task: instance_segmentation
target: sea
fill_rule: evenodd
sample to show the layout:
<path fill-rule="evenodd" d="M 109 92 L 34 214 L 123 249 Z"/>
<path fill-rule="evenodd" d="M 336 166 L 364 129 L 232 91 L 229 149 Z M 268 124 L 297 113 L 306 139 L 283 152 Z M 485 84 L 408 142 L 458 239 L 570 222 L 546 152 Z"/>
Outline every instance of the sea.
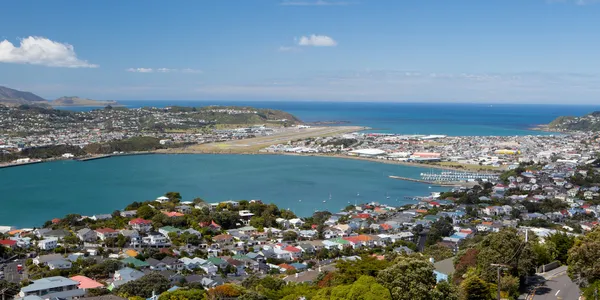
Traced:
<path fill-rule="evenodd" d="M 411 204 L 411 197 L 428 195 L 432 192 L 449 189 L 419 183 L 390 179 L 390 175 L 418 178 L 420 173 L 431 171 L 424 168 L 338 158 L 267 155 L 244 155 L 175 154 L 114 157 L 84 162 L 74 161 L 60 161 L 0 169 L 0 224 L 21 227 L 40 226 L 47 220 L 71 213 L 86 215 L 111 213 L 134 201 L 152 200 L 170 191 L 180 191 L 185 201 L 200 197 L 211 203 L 228 200 L 255 199 L 290 209 L 299 216 L 308 216 L 319 210 L 338 211 L 349 204 L 369 202 L 373 201 L 393 205 Z M 278 109 L 290 112 L 306 122 L 334 121 L 346 124 L 370 127 L 372 132 L 407 134 L 436 134 L 460 136 L 498 135 L 502 136 L 556 134 L 550 132 L 532 131 L 531 127 L 548 123 L 559 115 L 583 115 L 596 110 L 600 110 L 599 106 L 485 104 L 354 103 L 298 101 L 292 102 L 258 101 L 120 101 L 129 108 L 148 106 L 162 107 L 170 105 L 195 106 L 218 105 L 238 105 Z M 87 107 L 70 107 L 64 109 L 77 110 L 98 109 Z"/>

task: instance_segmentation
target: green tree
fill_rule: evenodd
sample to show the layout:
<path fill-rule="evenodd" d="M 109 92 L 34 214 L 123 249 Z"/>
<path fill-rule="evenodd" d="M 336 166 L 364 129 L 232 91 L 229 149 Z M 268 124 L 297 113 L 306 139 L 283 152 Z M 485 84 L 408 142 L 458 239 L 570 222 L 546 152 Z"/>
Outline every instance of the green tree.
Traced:
<path fill-rule="evenodd" d="M 436 284 L 434 299 L 437 300 L 458 300 L 459 298 L 459 293 L 457 288 L 448 281 L 444 280 Z"/>
<path fill-rule="evenodd" d="M 435 245 L 426 246 L 423 252 L 424 255 L 431 257 L 433 257 L 435 261 L 438 261 L 443 260 L 449 258 L 453 256 L 453 253 L 451 249 L 442 245 L 437 244 L 433 244 Z"/>
<path fill-rule="evenodd" d="M 172 202 L 176 202 L 176 203 L 181 201 L 182 197 L 180 193 L 178 192 L 167 192 L 165 195 L 165 197 L 170 198 L 168 199 Z"/>
<path fill-rule="evenodd" d="M 491 290 L 489 284 L 484 281 L 476 275 L 471 275 L 464 280 L 461 284 L 462 296 L 461 298 L 464 300 L 492 300 L 492 295 Z"/>
<path fill-rule="evenodd" d="M 286 241 L 296 241 L 298 237 L 298 234 L 296 232 L 289 230 L 291 231 L 285 231 L 283 234 L 283 240 Z"/>
<path fill-rule="evenodd" d="M 393 265 L 379 272 L 376 280 L 388 290 L 393 300 L 426 300 L 433 299 L 436 293 L 434 287 L 436 284 L 436 279 L 433 272 L 434 268 L 430 262 L 414 257 L 399 257 Z"/>
<path fill-rule="evenodd" d="M 139 296 L 145 298 L 149 298 L 153 292 L 160 294 L 164 292 L 170 288 L 170 281 L 166 278 L 158 273 L 153 272 L 148 274 L 137 280 L 132 281 L 128 282 L 121 286 L 116 289 L 116 293 L 127 297 L 134 296 Z"/>
<path fill-rule="evenodd" d="M 557 254 L 556 259 L 562 263 L 566 265 L 568 257 L 568 252 L 575 243 L 575 236 L 564 233 L 555 233 L 546 238 L 546 241 L 552 242 L 554 244 Z"/>
<path fill-rule="evenodd" d="M 19 293 L 20 289 L 19 285 L 5 280 L 0 280 L 0 291 L 4 291 L 4 297 L 7 299 L 11 299 L 16 295 Z M 0 246 L 1 249 L 4 246 Z"/>
<path fill-rule="evenodd" d="M 369 276 L 361 276 L 357 281 L 349 285 L 342 285 L 320 290 L 312 300 L 324 300 L 328 299 L 333 300 L 380 300 L 391 299 L 390 293 L 387 289 L 377 282 L 376 278 Z"/>
<path fill-rule="evenodd" d="M 477 246 L 479 251 L 477 258 L 478 269 L 481 270 L 480 275 L 483 280 L 490 282 L 497 282 L 497 270 L 490 265 L 495 264 L 501 264 L 508 265 L 510 274 L 517 277 L 522 277 L 535 272 L 536 262 L 535 254 L 532 249 L 532 244 L 536 241 L 525 242 L 524 236 L 518 233 L 516 229 L 512 228 L 507 228 L 498 232 L 487 235 Z"/>
<path fill-rule="evenodd" d="M 373 277 L 377 276 L 378 272 L 391 266 L 391 263 L 385 260 L 378 260 L 377 258 L 367 255 L 363 255 L 360 260 L 352 261 L 338 260 L 336 264 L 336 271 L 334 275 L 334 280 L 336 284 L 346 285 L 354 282 L 364 275 Z"/>
<path fill-rule="evenodd" d="M 571 279 L 582 287 L 586 287 L 590 283 L 600 280 L 600 269 L 597 264 L 600 260 L 600 227 L 595 227 L 591 232 L 579 238 L 577 238 L 572 248 L 568 252 L 568 274 Z"/>
<path fill-rule="evenodd" d="M 205 295 L 205 291 L 198 289 L 180 289 L 170 292 L 165 292 L 160 295 L 158 299 L 159 300 L 203 300 Z"/>
<path fill-rule="evenodd" d="M 598 299 L 595 297 L 600 297 L 600 281 L 595 281 L 582 290 L 584 298 L 587 299 L 593 300 Z"/>
<path fill-rule="evenodd" d="M 152 219 L 152 218 L 156 213 L 156 212 L 153 208 L 148 205 L 143 205 L 137 209 L 137 216 L 143 219 Z"/>

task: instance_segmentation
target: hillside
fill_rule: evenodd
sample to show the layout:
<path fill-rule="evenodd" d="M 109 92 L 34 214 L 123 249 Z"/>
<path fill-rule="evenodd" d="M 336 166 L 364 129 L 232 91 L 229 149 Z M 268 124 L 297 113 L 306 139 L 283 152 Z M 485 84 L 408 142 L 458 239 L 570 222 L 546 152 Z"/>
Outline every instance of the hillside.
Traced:
<path fill-rule="evenodd" d="M 0 103 L 9 106 L 16 106 L 26 104 L 30 105 L 33 104 L 38 104 L 43 105 L 48 103 L 45 99 L 30 92 L 21 91 L 13 89 L 6 87 L 0 86 Z"/>
<path fill-rule="evenodd" d="M 66 97 L 66 96 L 54 100 L 50 102 L 50 106 L 109 106 L 107 105 L 116 106 L 123 106 L 116 101 L 105 101 L 93 100 L 74 96 Z"/>
<path fill-rule="evenodd" d="M 211 123 L 222 124 L 263 124 L 267 123 L 286 124 L 300 124 L 303 122 L 300 119 L 289 113 L 280 110 L 255 108 L 251 107 L 231 106 L 210 106 L 195 108 L 197 107 L 189 107 L 171 106 L 164 109 L 174 112 L 186 113 L 191 117 L 195 119 L 201 119 Z"/>
<path fill-rule="evenodd" d="M 596 111 L 591 113 L 584 116 L 579 117 L 571 116 L 562 116 L 557 118 L 551 122 L 548 126 L 550 129 L 562 131 L 600 131 L 600 111 Z"/>

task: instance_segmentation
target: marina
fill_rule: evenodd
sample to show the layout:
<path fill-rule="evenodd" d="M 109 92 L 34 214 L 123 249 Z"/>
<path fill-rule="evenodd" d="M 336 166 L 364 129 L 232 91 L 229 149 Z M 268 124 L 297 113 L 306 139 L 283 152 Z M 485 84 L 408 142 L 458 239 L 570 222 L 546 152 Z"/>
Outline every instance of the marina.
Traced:
<path fill-rule="evenodd" d="M 492 173 L 482 173 L 468 172 L 448 171 L 444 171 L 440 173 L 427 172 L 429 173 L 421 173 L 420 175 L 422 179 L 426 182 L 452 182 L 475 181 L 481 180 L 484 181 L 495 181 L 499 180 L 499 175 Z"/>

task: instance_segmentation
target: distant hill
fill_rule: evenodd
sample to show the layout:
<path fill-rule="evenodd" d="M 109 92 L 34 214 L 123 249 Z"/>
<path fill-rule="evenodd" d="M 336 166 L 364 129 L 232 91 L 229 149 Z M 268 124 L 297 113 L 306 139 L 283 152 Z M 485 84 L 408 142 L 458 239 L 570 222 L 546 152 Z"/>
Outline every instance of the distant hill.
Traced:
<path fill-rule="evenodd" d="M 562 116 L 557 118 L 551 122 L 548 126 L 550 129 L 562 131 L 600 131 L 600 111 L 596 111 L 591 113 L 584 116 L 579 117 L 571 116 Z"/>
<path fill-rule="evenodd" d="M 31 105 L 34 104 L 44 105 L 47 104 L 47 100 L 30 92 L 21 91 L 13 89 L 6 87 L 0 86 L 0 104 L 11 106 L 17 106 L 25 104 Z"/>
<path fill-rule="evenodd" d="M 70 97 L 62 97 L 49 102 L 51 106 L 109 106 L 107 105 L 114 106 L 123 106 L 116 101 L 104 101 L 94 100 L 72 96 Z"/>

